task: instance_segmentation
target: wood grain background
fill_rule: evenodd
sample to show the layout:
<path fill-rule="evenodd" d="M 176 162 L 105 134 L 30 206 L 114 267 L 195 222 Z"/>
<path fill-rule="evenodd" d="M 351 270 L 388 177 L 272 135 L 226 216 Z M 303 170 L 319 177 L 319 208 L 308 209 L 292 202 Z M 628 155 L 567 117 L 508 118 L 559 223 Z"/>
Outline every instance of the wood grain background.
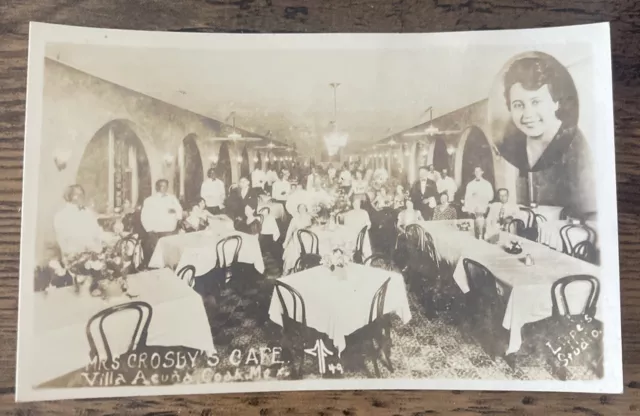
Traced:
<path fill-rule="evenodd" d="M 640 2 L 631 0 L 331 0 L 0 0 L 0 228 L 0 389 L 0 413 L 21 415 L 42 414 L 151 414 L 155 415 L 190 414 L 210 415 L 227 414 L 267 415 L 409 415 L 454 414 L 458 415 L 535 414 L 609 415 L 640 414 L 640 278 L 639 231 L 640 193 L 640 17 Z M 410 392 L 398 391 L 366 392 L 362 391 L 166 397 L 14 404 L 14 390 L 19 258 L 21 192 L 28 30 L 28 21 L 129 29 L 210 32 L 425 32 L 540 27 L 608 21 L 612 24 L 612 51 L 616 131 L 618 203 L 619 215 L 625 386 L 625 395 L 538 394 L 493 392 Z"/>

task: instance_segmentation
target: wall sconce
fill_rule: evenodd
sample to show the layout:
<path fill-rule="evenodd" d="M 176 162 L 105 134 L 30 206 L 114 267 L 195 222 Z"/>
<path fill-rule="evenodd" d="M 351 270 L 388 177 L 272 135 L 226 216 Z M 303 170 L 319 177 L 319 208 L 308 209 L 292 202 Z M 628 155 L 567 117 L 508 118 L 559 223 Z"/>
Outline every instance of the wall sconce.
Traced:
<path fill-rule="evenodd" d="M 265 157 L 265 162 L 269 162 L 270 160 L 268 156 Z"/>
<path fill-rule="evenodd" d="M 65 169 L 70 158 L 71 154 L 71 149 L 56 149 L 53 154 L 53 160 L 59 172 Z"/>
<path fill-rule="evenodd" d="M 173 163 L 174 157 L 172 154 L 167 153 L 164 157 L 164 161 L 165 165 L 169 166 Z"/>
<path fill-rule="evenodd" d="M 447 152 L 450 156 L 454 154 L 456 152 L 456 148 L 453 146 L 448 146 L 447 148 Z"/>
<path fill-rule="evenodd" d="M 257 163 L 258 162 L 258 158 L 256 157 L 254 157 L 253 160 L 254 163 Z"/>
<path fill-rule="evenodd" d="M 218 157 L 215 155 L 210 155 L 209 158 L 208 158 L 211 163 L 216 164 L 218 161 Z"/>
<path fill-rule="evenodd" d="M 241 163 L 243 160 L 242 156 L 237 156 L 236 161 L 239 163 Z"/>

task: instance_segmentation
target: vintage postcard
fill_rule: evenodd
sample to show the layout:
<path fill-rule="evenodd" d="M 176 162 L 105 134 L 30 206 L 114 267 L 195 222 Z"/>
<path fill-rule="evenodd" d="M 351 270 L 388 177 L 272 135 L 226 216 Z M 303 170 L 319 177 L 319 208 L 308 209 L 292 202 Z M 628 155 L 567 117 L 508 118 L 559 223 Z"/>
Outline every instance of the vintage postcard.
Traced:
<path fill-rule="evenodd" d="M 607 23 L 542 29 L 424 34 L 189 34 L 96 29 L 32 23 L 30 34 L 21 247 L 17 397 L 19 401 L 140 395 L 340 389 L 422 389 L 622 392 L 622 371 L 613 116 L 609 27 Z"/>

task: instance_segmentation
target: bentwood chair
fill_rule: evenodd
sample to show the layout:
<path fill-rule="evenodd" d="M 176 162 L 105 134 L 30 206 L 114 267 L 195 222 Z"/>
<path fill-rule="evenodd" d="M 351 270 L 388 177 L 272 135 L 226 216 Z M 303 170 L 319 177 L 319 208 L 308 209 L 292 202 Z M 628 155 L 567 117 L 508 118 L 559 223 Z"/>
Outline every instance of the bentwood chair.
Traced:
<path fill-rule="evenodd" d="M 523 220 L 516 218 L 510 221 L 507 226 L 507 232 L 521 237 L 527 237 L 527 232 L 528 228 Z"/>
<path fill-rule="evenodd" d="M 224 282 L 228 283 L 233 276 L 234 268 L 238 263 L 239 255 L 243 242 L 242 237 L 238 235 L 234 235 L 221 239 L 216 245 L 216 263 L 214 269 L 218 269 L 223 276 L 224 274 Z M 227 257 L 227 253 L 233 253 L 232 256 Z"/>
<path fill-rule="evenodd" d="M 270 207 L 264 206 L 265 207 L 261 207 L 258 211 L 258 214 L 260 214 L 264 216 L 267 216 L 271 214 L 271 210 Z"/>
<path fill-rule="evenodd" d="M 294 272 L 298 272 L 306 269 L 320 265 L 322 258 L 319 253 L 319 240 L 317 235 L 309 229 L 299 229 L 296 234 L 300 248 L 300 255 L 294 268 Z M 308 244 L 304 244 L 306 239 Z"/>
<path fill-rule="evenodd" d="M 594 264 L 598 264 L 598 252 L 592 241 L 585 240 L 580 242 L 573 247 L 572 256 L 581 260 Z"/>
<path fill-rule="evenodd" d="M 379 254 L 374 254 L 363 260 L 363 265 L 386 270 L 391 271 L 395 271 L 391 260 L 388 258 Z"/>
<path fill-rule="evenodd" d="M 145 370 L 135 365 L 131 365 L 129 358 L 133 353 L 140 357 L 143 353 L 150 357 L 156 355 L 162 357 L 169 353 L 195 357 L 195 365 L 182 368 L 167 368 L 161 367 L 152 371 L 158 376 L 161 385 L 173 384 L 173 378 L 176 374 L 182 379 L 188 374 L 192 374 L 196 369 L 205 366 L 207 357 L 203 352 L 192 348 L 179 345 L 168 346 L 154 345 L 148 345 L 149 328 L 152 320 L 153 309 L 149 303 L 138 301 L 133 301 L 126 303 L 109 307 L 97 313 L 89 319 L 86 328 L 86 334 L 89 346 L 89 367 L 95 368 L 96 372 L 102 365 L 110 369 L 117 361 L 119 365 L 119 372 L 128 380 L 138 376 L 139 372 Z M 117 315 L 125 316 L 132 312 L 137 313 L 137 319 L 133 328 L 132 335 L 125 352 L 116 354 L 112 349 L 105 327 L 105 322 L 113 319 Z M 82 373 L 86 374 L 87 368 L 82 368 L 53 381 L 49 384 L 59 386 L 63 384 L 71 387 L 78 383 Z M 117 327 L 118 334 L 122 334 L 124 330 L 120 320 Z M 150 378 L 151 374 L 147 372 L 146 377 Z"/>
<path fill-rule="evenodd" d="M 121 257 L 124 262 L 130 262 L 129 271 L 134 272 L 140 271 L 142 269 L 144 262 L 144 256 L 141 243 L 141 240 L 137 234 L 129 234 L 118 241 L 115 246 L 115 250 Z"/>
<path fill-rule="evenodd" d="M 97 313 L 89 319 L 86 328 L 86 334 L 89 345 L 89 356 L 91 361 L 105 362 L 109 367 L 114 361 L 114 356 L 108 341 L 104 328 L 104 323 L 107 318 L 124 311 L 133 311 L 137 312 L 137 322 L 134 328 L 132 336 L 125 353 L 131 353 L 146 346 L 149 327 L 153 313 L 151 305 L 145 302 L 136 301 L 109 307 Z M 97 329 L 102 348 L 99 348 L 94 335 Z"/>
<path fill-rule="evenodd" d="M 523 344 L 520 350 L 527 354 L 545 358 L 552 369 L 555 377 L 565 380 L 571 368 L 585 367 L 594 372 L 597 377 L 601 378 L 603 374 L 603 353 L 602 338 L 603 323 L 595 318 L 597 311 L 597 304 L 600 292 L 600 284 L 596 277 L 588 275 L 570 275 L 562 278 L 553 283 L 550 292 L 552 304 L 552 312 L 550 317 L 534 322 L 525 324 L 522 328 L 522 334 Z M 582 293 L 574 290 L 571 305 L 567 299 L 567 288 L 580 284 L 588 286 L 589 290 Z M 573 336 L 573 342 L 567 343 L 568 336 Z M 580 348 L 579 354 L 575 354 L 575 347 Z M 558 359 L 562 356 L 566 357 L 566 361 Z M 577 304 L 581 307 L 576 310 Z"/>
<path fill-rule="evenodd" d="M 279 280 L 275 280 L 275 291 L 280 303 L 282 311 L 282 346 L 284 350 L 291 354 L 291 363 L 297 373 L 296 378 L 302 379 L 305 354 L 305 349 L 312 347 L 320 336 L 319 332 L 311 328 L 307 325 L 306 314 L 306 308 L 304 300 L 301 294 L 293 287 Z M 296 359 L 299 360 L 297 369 L 295 369 L 296 365 Z"/>
<path fill-rule="evenodd" d="M 391 277 L 388 277 L 385 281 L 374 294 L 370 305 L 367 325 L 355 331 L 346 337 L 347 346 L 354 348 L 359 347 L 363 349 L 361 358 L 370 357 L 372 360 L 376 378 L 381 378 L 378 360 L 381 360 L 383 364 L 390 372 L 394 371 L 391 359 L 391 349 L 392 345 L 391 332 L 391 316 L 384 313 L 384 308 L 388 287 Z M 363 366 L 365 362 L 360 362 Z"/>
<path fill-rule="evenodd" d="M 193 288 L 195 285 L 195 278 L 196 270 L 194 266 L 192 265 L 186 265 L 177 272 L 177 275 L 180 279 L 181 280 L 186 282 L 189 286 Z"/>
<path fill-rule="evenodd" d="M 358 264 L 363 264 L 364 258 L 364 245 L 367 234 L 368 226 L 365 225 L 358 234 L 356 242 L 356 248 L 353 257 L 353 261 Z"/>
<path fill-rule="evenodd" d="M 470 291 L 467 295 L 466 303 L 467 309 L 467 321 L 472 335 L 480 344 L 488 355 L 495 357 L 504 355 L 506 348 L 506 342 L 508 334 L 502 325 L 510 289 L 501 285 L 492 272 L 483 265 L 471 259 L 463 258 L 463 265 Z"/>
<path fill-rule="evenodd" d="M 585 224 L 567 224 L 560 229 L 560 236 L 563 243 L 563 253 L 570 255 L 574 255 L 574 250 L 577 244 L 583 241 L 589 241 L 595 248 L 597 240 L 597 232 Z"/>

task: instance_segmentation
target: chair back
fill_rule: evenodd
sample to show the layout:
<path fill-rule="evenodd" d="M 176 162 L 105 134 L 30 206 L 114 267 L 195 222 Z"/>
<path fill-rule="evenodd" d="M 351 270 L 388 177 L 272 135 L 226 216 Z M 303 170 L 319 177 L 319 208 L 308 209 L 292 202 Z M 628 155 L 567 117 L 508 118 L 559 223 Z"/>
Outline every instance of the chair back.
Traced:
<path fill-rule="evenodd" d="M 534 227 L 536 213 L 530 208 L 526 207 L 520 207 L 521 218 L 520 218 L 524 223 L 525 228 L 530 228 Z"/>
<path fill-rule="evenodd" d="M 238 262 L 239 253 L 241 249 L 243 242 L 242 237 L 238 235 L 234 235 L 223 238 L 216 245 L 216 254 L 217 258 L 216 263 L 216 267 L 228 268 L 233 264 Z M 230 253 L 233 252 L 233 256 L 229 262 L 228 260 L 227 253 Z M 229 250 L 231 247 L 233 251 Z"/>
<path fill-rule="evenodd" d="M 143 262 L 143 253 L 140 238 L 135 234 L 129 234 L 118 241 L 115 246 L 115 250 L 121 257 L 124 262 L 130 262 L 130 270 L 134 272 L 139 271 Z"/>
<path fill-rule="evenodd" d="M 560 234 L 563 245 L 563 252 L 567 254 L 572 255 L 577 244 L 583 241 L 589 241 L 595 247 L 597 239 L 597 234 L 593 229 L 585 224 L 567 224 L 560 229 Z"/>
<path fill-rule="evenodd" d="M 494 303 L 496 302 L 501 303 L 497 285 L 497 280 L 491 271 L 488 270 L 485 266 L 480 263 L 464 257 L 463 261 L 463 265 L 471 293 L 475 294 L 475 297 L 482 299 L 484 301 Z"/>
<path fill-rule="evenodd" d="M 186 265 L 178 271 L 177 275 L 181 280 L 186 282 L 190 287 L 194 287 L 195 283 L 195 278 L 196 270 L 194 266 L 192 265 Z"/>
<path fill-rule="evenodd" d="M 590 241 L 586 240 L 580 242 L 574 246 L 572 256 L 581 260 L 594 264 L 598 264 L 598 254 L 596 248 Z"/>
<path fill-rule="evenodd" d="M 552 308 L 552 316 L 556 317 L 560 316 L 581 315 L 587 315 L 591 317 L 595 317 L 597 310 L 597 303 L 599 298 L 600 288 L 599 282 L 596 277 L 589 275 L 573 275 L 566 276 L 554 282 L 551 288 Z M 566 288 L 576 282 L 585 282 L 589 284 L 589 291 L 581 311 L 577 313 L 571 309 L 566 294 Z"/>
<path fill-rule="evenodd" d="M 390 260 L 383 256 L 378 254 L 374 254 L 363 260 L 363 265 L 382 269 L 392 271 L 393 267 Z"/>
<path fill-rule="evenodd" d="M 539 224 L 547 222 L 547 218 L 543 215 L 538 213 L 535 213 L 535 222 L 536 226 L 541 225 Z"/>
<path fill-rule="evenodd" d="M 408 246 L 410 251 L 416 250 L 417 251 L 423 251 L 425 243 L 425 231 L 420 225 L 416 224 L 410 224 L 405 227 L 405 233 L 407 241 Z"/>
<path fill-rule="evenodd" d="M 270 207 L 266 206 L 263 206 L 265 207 L 261 207 L 258 211 L 258 214 L 260 214 L 264 216 L 267 216 L 271 214 L 271 212 Z"/>
<path fill-rule="evenodd" d="M 308 254 L 319 254 L 319 240 L 317 235 L 313 231 L 306 229 L 298 229 L 297 232 L 297 237 L 299 242 L 300 248 L 300 252 L 301 256 Z M 309 240 L 309 246 L 305 245 L 305 239 Z"/>
<path fill-rule="evenodd" d="M 358 234 L 356 242 L 356 246 L 353 257 L 354 262 L 358 264 L 362 264 L 364 260 L 364 254 L 363 252 L 364 248 L 364 244 L 367 233 L 368 226 L 365 225 Z"/>
<path fill-rule="evenodd" d="M 100 352 L 94 338 L 94 332 L 97 328 L 102 344 L 102 348 L 105 354 L 104 361 L 113 362 L 113 354 L 104 330 L 104 323 L 107 318 L 119 312 L 131 310 L 138 312 L 138 319 L 126 352 L 130 352 L 146 346 L 148 330 L 152 317 L 152 308 L 150 304 L 140 301 L 135 301 L 109 307 L 97 313 L 89 319 L 86 328 L 86 334 L 90 349 L 90 360 L 97 359 L 101 362 Z"/>
<path fill-rule="evenodd" d="M 381 318 L 384 314 L 384 307 L 388 285 L 391 279 L 389 276 L 386 280 L 375 293 L 372 299 L 369 316 L 369 323 L 371 323 L 376 319 Z"/>
<path fill-rule="evenodd" d="M 287 318 L 306 326 L 306 307 L 302 295 L 295 289 L 291 286 L 279 280 L 275 280 L 275 290 L 281 305 L 283 318 L 283 324 L 285 324 Z M 291 300 L 291 310 L 287 305 L 285 298 L 286 297 Z"/>
<path fill-rule="evenodd" d="M 525 236 L 526 231 L 527 227 L 524 221 L 520 219 L 516 218 L 515 217 L 507 226 L 507 232 L 508 232 L 515 235 L 521 236 Z"/>

